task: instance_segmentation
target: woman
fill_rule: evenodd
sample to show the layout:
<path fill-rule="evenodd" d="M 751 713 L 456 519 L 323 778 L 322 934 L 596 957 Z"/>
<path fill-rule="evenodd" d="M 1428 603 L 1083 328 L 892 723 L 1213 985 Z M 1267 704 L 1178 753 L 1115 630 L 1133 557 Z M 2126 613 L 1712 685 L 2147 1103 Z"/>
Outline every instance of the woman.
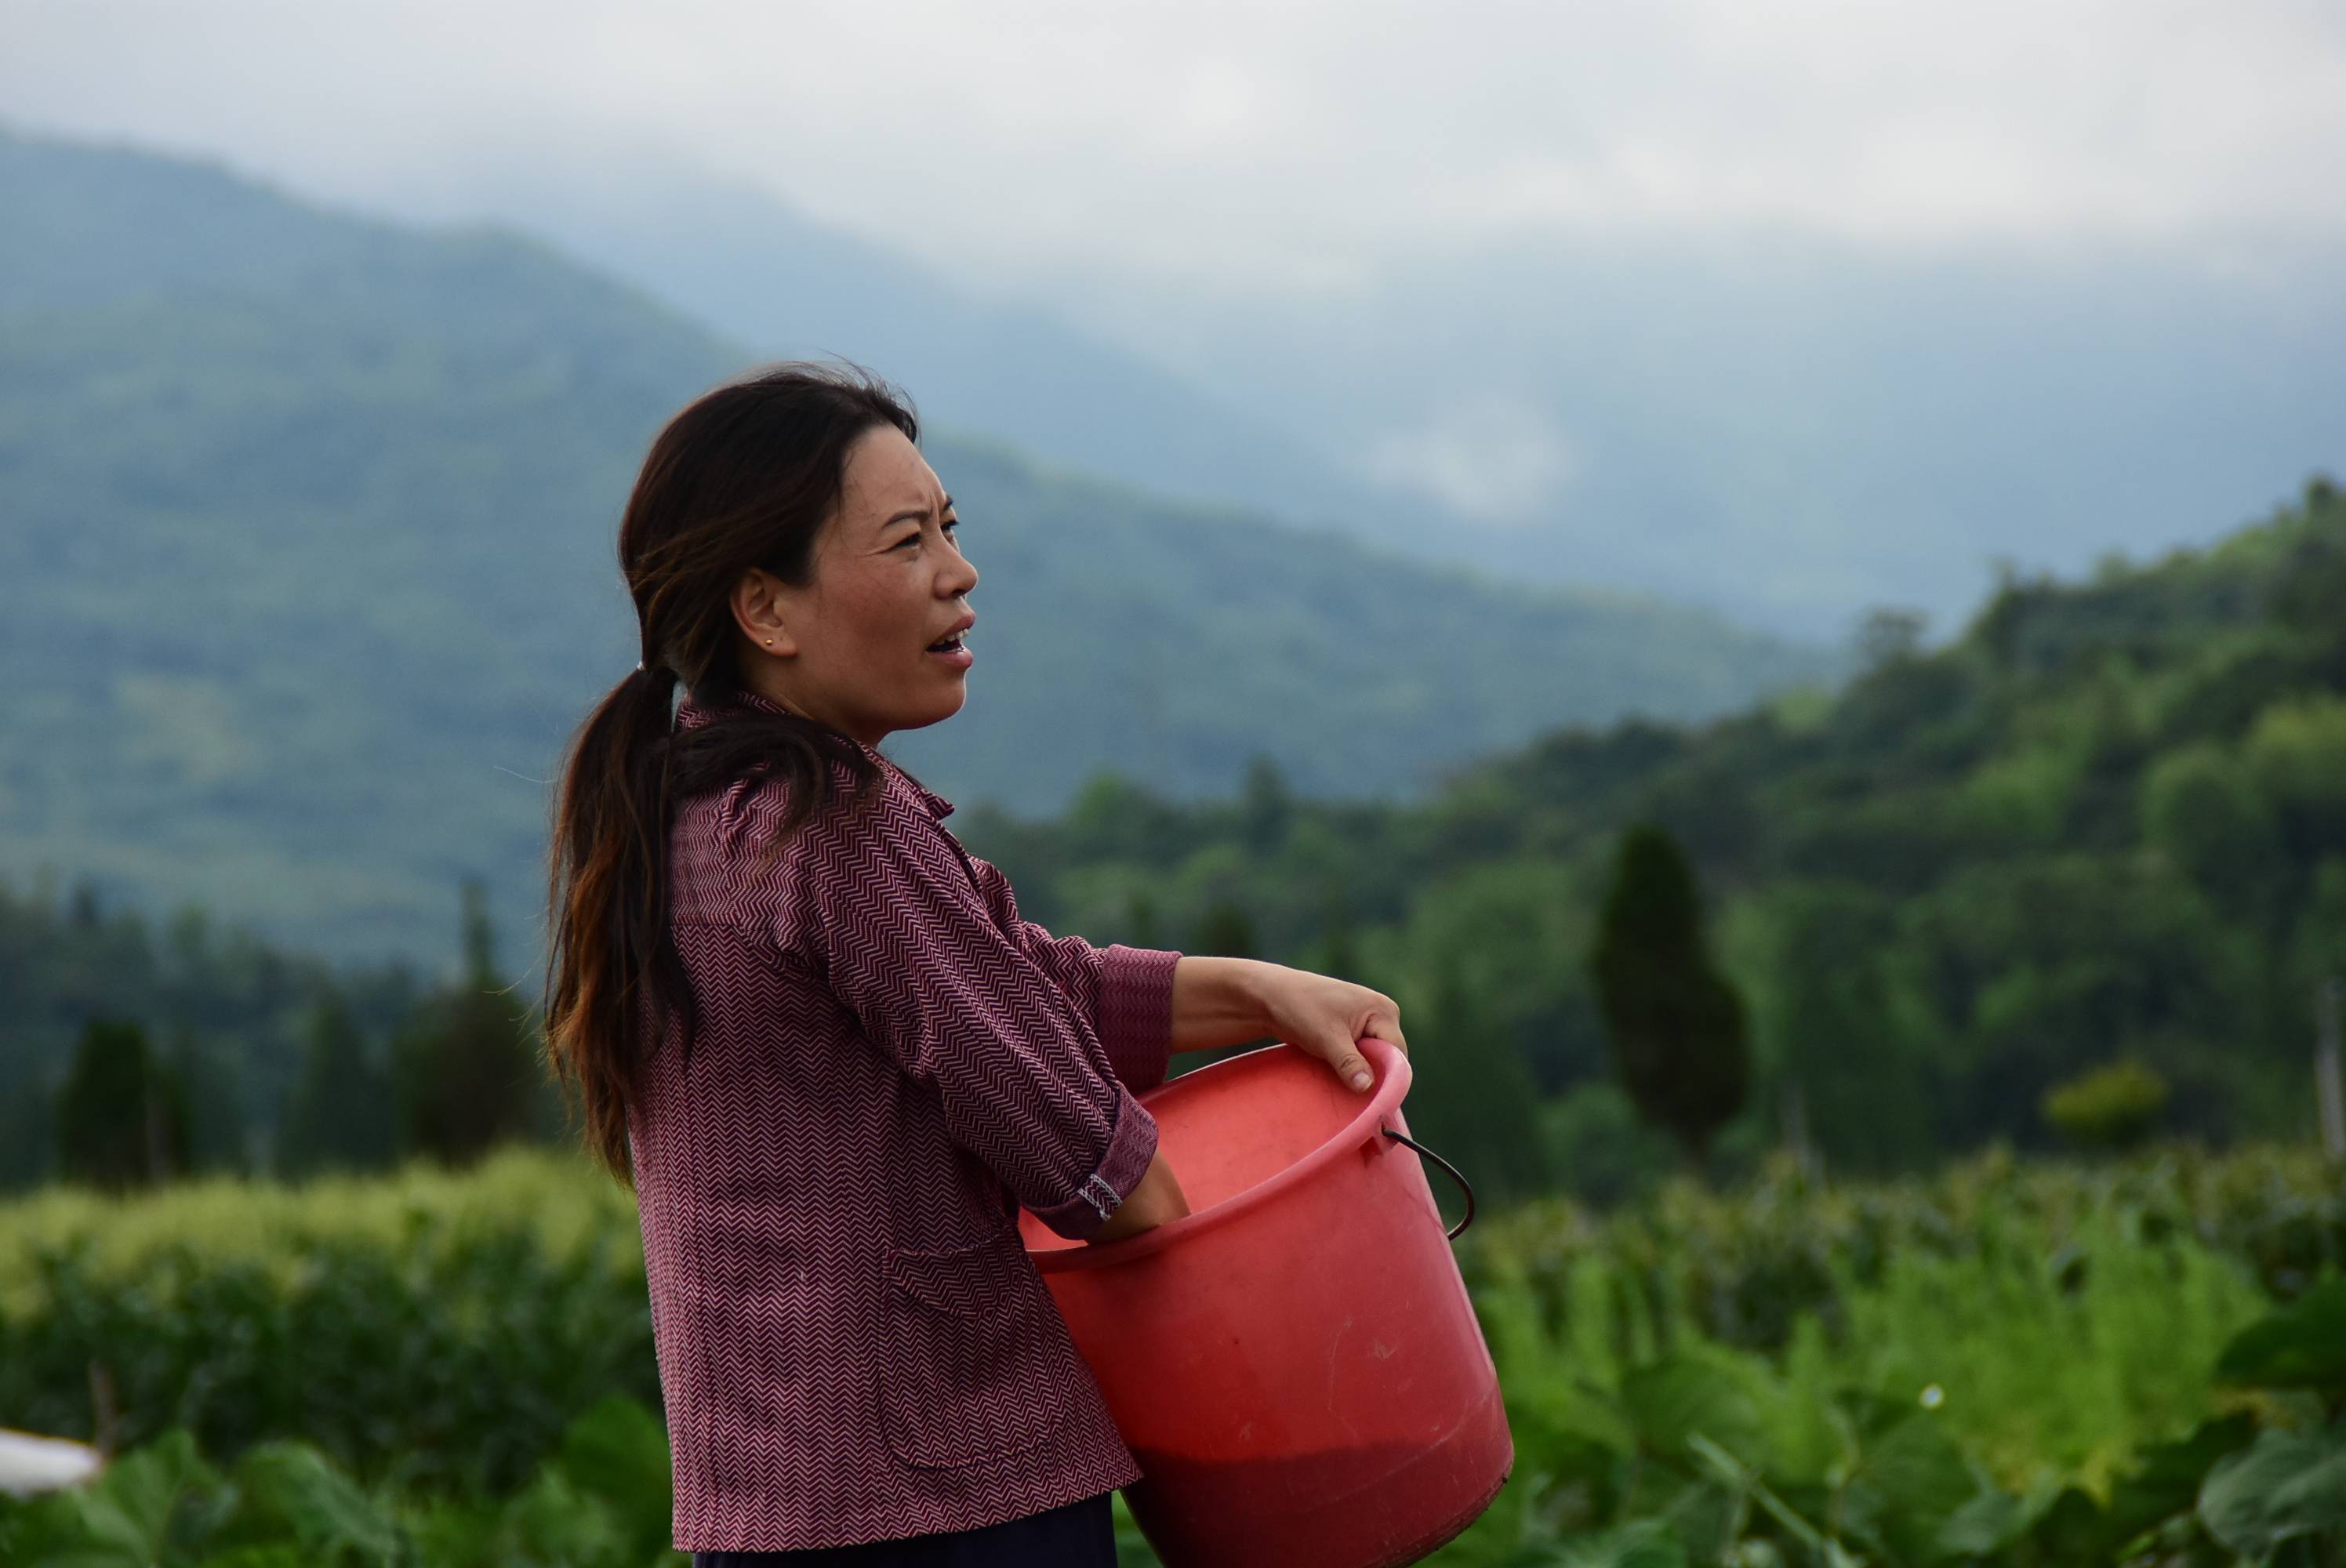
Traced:
<path fill-rule="evenodd" d="M 580 727 L 559 784 L 551 881 L 547 1050 L 599 1161 L 637 1191 L 674 1478 L 674 1543 L 700 1567 L 730 1563 L 1112 1564 L 1109 1493 L 1140 1476 L 1018 1235 L 1021 1205 L 1062 1236 L 1094 1243 L 1131 1235 L 1188 1212 L 1138 1094 L 1165 1080 L 1170 1054 L 1276 1035 L 1366 1081 L 1359 1037 L 1402 1038 L 1394 1003 L 1372 989 L 1272 964 L 1059 938 L 1020 918 L 1009 883 L 943 826 L 953 807 L 878 753 L 884 736 L 950 718 L 964 701 L 974 568 L 950 497 L 918 451 L 915 418 L 892 390 L 856 371 L 789 363 L 706 394 L 678 413 L 652 443 L 620 525 L 619 557 L 638 615 L 643 660 Z"/>

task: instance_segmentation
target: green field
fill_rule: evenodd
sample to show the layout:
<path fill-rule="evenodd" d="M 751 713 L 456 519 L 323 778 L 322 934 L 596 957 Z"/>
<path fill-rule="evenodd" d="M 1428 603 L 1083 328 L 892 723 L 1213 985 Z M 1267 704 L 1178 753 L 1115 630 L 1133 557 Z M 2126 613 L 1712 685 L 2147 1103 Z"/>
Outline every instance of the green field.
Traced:
<path fill-rule="evenodd" d="M 1606 1215 L 1554 1199 L 1482 1215 L 1458 1254 L 1500 1370 L 1519 1458 L 1498 1503 L 1434 1562 L 1465 1563 L 2260 1562 L 2334 1562 L 2346 1490 L 2346 1180 L 2310 1152 L 2266 1146 L 2218 1156 L 2176 1146 L 2109 1166 L 2025 1162 L 1992 1153 L 1927 1180 L 1810 1187 L 1787 1166 L 1722 1195 L 1680 1185 Z M 272 1563 L 646 1564 L 665 1560 L 666 1460 L 635 1211 L 628 1194 L 563 1156 L 515 1148 L 463 1176 L 413 1164 L 393 1177 L 282 1186 L 213 1179 L 122 1201 L 53 1187 L 0 1210 L 0 1407 L 14 1426 L 88 1438 L 101 1383 L 127 1456 L 97 1489 L 0 1512 L 0 1561 L 256 1567 Z M 1128 1562 L 1152 1561 L 1119 1504 Z"/>

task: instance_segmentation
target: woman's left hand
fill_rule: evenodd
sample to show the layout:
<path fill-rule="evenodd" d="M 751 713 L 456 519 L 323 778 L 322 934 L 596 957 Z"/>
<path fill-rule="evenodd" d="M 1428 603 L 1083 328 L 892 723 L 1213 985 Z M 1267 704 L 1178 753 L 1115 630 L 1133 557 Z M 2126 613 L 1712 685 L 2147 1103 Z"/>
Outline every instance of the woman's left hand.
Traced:
<path fill-rule="evenodd" d="M 1339 1078 L 1356 1090 L 1367 1090 L 1374 1081 L 1369 1064 L 1356 1046 L 1361 1038 L 1372 1035 L 1389 1041 L 1406 1054 L 1407 1046 L 1400 1026 L 1398 1003 L 1379 991 L 1335 978 L 1286 966 L 1266 965 L 1257 982 L 1258 997 L 1269 1023 L 1267 1033 L 1327 1063 Z"/>

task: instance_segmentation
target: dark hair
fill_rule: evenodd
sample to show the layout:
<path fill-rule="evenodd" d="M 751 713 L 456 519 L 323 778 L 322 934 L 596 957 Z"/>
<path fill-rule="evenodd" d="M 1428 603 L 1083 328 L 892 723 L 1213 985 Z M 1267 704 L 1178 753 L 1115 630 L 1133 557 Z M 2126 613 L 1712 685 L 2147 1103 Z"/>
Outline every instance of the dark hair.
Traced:
<path fill-rule="evenodd" d="M 814 541 L 840 504 L 847 451 L 866 432 L 888 424 L 917 442 L 918 422 L 903 392 L 856 366 L 786 362 L 708 392 L 674 416 L 651 444 L 621 520 L 617 555 L 639 621 L 642 665 L 603 698 L 572 738 L 557 785 L 551 840 L 545 1050 L 550 1071 L 580 1105 L 586 1151 L 622 1181 L 633 1184 L 627 1111 L 640 1064 L 678 1013 L 688 1051 L 698 1010 L 668 921 L 668 835 L 679 803 L 746 777 L 773 771 L 789 780 L 789 805 L 766 859 L 835 794 L 830 762 L 844 762 L 855 775 L 848 803 L 868 810 L 880 774 L 855 738 L 816 720 L 728 702 L 742 689 L 729 595 L 744 573 L 756 566 L 797 587 L 811 580 Z M 710 723 L 678 731 L 672 723 L 678 681 L 699 705 L 723 709 Z M 651 1033 L 639 1034 L 642 1012 L 651 1014 Z"/>

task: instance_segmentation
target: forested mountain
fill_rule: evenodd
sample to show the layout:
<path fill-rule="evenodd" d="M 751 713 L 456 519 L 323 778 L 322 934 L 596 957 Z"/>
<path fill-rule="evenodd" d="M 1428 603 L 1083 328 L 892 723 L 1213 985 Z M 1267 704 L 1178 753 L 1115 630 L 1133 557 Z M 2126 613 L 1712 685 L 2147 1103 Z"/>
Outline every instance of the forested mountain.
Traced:
<path fill-rule="evenodd" d="M 1658 822 L 1690 850 L 1708 904 L 1710 944 L 1752 1012 L 1755 1088 L 1722 1157 L 1742 1162 L 1776 1139 L 1790 1095 L 1835 1168 L 1914 1169 L 1992 1139 L 2046 1144 L 2044 1092 L 2101 1064 L 2135 1058 L 2174 1087 L 2161 1126 L 2207 1137 L 2310 1134 L 2315 985 L 2346 965 L 2346 499 L 2318 480 L 2302 503 L 2209 550 L 2072 584 L 2010 579 L 1952 648 L 1918 653 L 1892 621 L 1877 627 L 1872 667 L 1840 696 L 1782 699 L 1708 725 L 1567 728 L 1458 774 L 1423 805 L 1305 799 L 1261 767 L 1233 799 L 1183 804 L 1127 778 L 1096 778 L 1056 820 L 1025 821 L 982 804 L 954 817 L 954 831 L 1010 874 L 1028 918 L 1095 939 L 1258 955 L 1374 983 L 1398 997 L 1418 1068 L 1412 1124 L 1478 1176 L 1609 1191 L 1654 1150 L 1625 1122 L 1586 963 L 1608 860 L 1627 828 Z M 168 1041 L 189 1021 L 255 1085 L 289 1082 L 303 1011 L 331 983 L 321 967 L 187 919 L 158 924 L 53 889 L 0 896 L 0 1053 L 25 1085 L 53 1077 L 81 1020 L 116 997 Z M 377 1036 L 392 1028 L 415 982 L 373 969 L 339 982 Z"/>
<path fill-rule="evenodd" d="M 0 137 L 0 606 L 10 698 L 0 706 L 0 871 L 95 878 L 114 897 L 163 909 L 189 900 L 333 954 L 444 953 L 456 879 L 478 871 L 509 930 L 534 907 L 554 759 L 571 728 L 638 656 L 611 555 L 617 514 L 644 447 L 664 417 L 698 392 L 754 361 L 631 292 L 507 233 L 412 231 L 307 208 L 214 169 L 141 153 Z M 1179 799 L 1228 791 L 1259 755 L 1309 795 L 1409 795 L 1449 768 L 1566 722 L 1717 713 L 1840 662 L 1669 606 L 1593 593 L 1521 590 L 1491 575 L 1426 569 L 1326 535 L 1153 500 L 944 432 L 927 449 L 961 505 L 984 627 L 964 713 L 889 749 L 960 804 L 993 799 L 1031 818 L 1058 811 L 1089 772 L 1110 764 Z"/>
<path fill-rule="evenodd" d="M 1434 1082 L 1445 1040 L 1504 1035 L 1545 1092 L 1575 1097 L 1612 1073 L 1586 966 L 1612 850 L 1629 826 L 1658 822 L 1686 845 L 1702 879 L 1716 947 L 1753 1012 L 1758 1072 L 1741 1146 L 1773 1139 L 1790 1096 L 1829 1158 L 1851 1166 L 1903 1169 L 1992 1138 L 2047 1143 L 2044 1092 L 2098 1065 L 2134 1057 L 2173 1086 L 2164 1125 L 2200 1135 L 2310 1135 L 2317 983 L 2346 972 L 2346 499 L 2319 478 L 2301 503 L 2212 548 L 2137 567 L 2114 562 L 2086 584 L 2009 578 L 1952 647 L 1925 654 L 1894 618 L 1875 627 L 1872 667 L 1837 697 L 1796 697 L 1698 728 L 1637 722 L 1565 730 L 1469 770 L 1422 809 L 1349 809 L 1255 792 L 1227 814 L 1190 815 L 1103 787 L 1063 822 L 1028 830 L 977 814 L 959 826 L 1048 912 L 1116 938 L 1136 899 L 1170 906 L 1177 932 L 1209 896 L 1248 909 L 1268 953 L 1350 952 L 1365 977 L 1417 1001 L 1409 1033 Z M 1579 1107 L 1559 1102 L 1556 1148 L 1586 1152 L 1620 1132 L 1618 1098 L 1607 1088 Z M 1446 975 L 1457 999 L 1451 1014 L 1433 1004 Z"/>

